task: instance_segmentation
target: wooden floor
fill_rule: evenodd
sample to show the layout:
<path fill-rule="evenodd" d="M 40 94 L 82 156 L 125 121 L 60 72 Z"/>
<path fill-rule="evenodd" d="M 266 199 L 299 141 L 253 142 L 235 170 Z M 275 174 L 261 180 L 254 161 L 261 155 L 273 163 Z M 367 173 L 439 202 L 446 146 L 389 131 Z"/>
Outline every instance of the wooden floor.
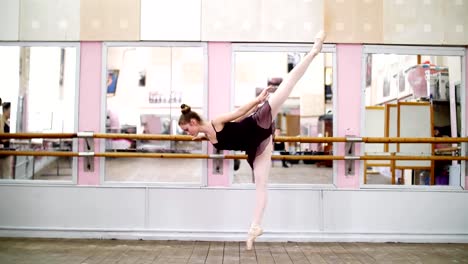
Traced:
<path fill-rule="evenodd" d="M 244 250 L 244 243 L 234 242 L 149 241 L 125 240 L 85 240 L 41 239 L 0 238 L 0 263 L 4 264 L 15 263 L 40 263 L 49 264 L 80 263 L 84 264 L 103 263 L 139 263 L 143 264 L 156 263 L 243 263 L 303 264 L 310 263 L 468 263 L 468 244 L 412 244 L 388 243 L 255 243 L 255 250 L 249 251 Z"/>

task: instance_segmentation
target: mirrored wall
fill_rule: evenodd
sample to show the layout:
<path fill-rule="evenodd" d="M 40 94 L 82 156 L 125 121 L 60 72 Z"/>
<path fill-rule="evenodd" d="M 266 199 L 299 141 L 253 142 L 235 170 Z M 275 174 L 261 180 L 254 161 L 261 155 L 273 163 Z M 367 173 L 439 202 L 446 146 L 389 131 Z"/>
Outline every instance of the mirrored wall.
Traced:
<path fill-rule="evenodd" d="M 182 43 L 174 44 L 154 44 L 148 43 L 135 45 L 114 43 L 108 43 L 105 47 L 105 64 L 103 86 L 105 101 L 105 123 L 104 132 L 110 133 L 183 135 L 184 133 L 178 125 L 178 120 L 181 114 L 180 105 L 184 103 L 189 105 L 202 116 L 206 116 L 207 80 L 207 68 L 206 45 Z M 105 158 L 105 182 L 145 182 L 168 183 L 189 183 L 200 184 L 206 172 L 206 160 L 196 159 L 115 158 Z M 110 152 L 182 153 L 206 153 L 206 142 L 139 140 L 113 139 L 105 141 L 105 151 Z"/>
<path fill-rule="evenodd" d="M 0 97 L 3 101 L 2 114 L 2 131 L 13 133 L 31 132 L 38 133 L 72 133 L 76 131 L 77 125 L 77 102 L 79 59 L 79 44 L 68 43 L 64 44 L 26 44 L 22 45 L 3 43 L 0 47 L 0 76 L 1 88 Z M 74 159 L 66 157 L 0 156 L 1 178 L 19 180 L 44 180 L 71 181 L 76 178 L 74 174 Z M 19 139 L 4 140 L 0 143 L 3 149 L 18 151 L 38 150 L 45 151 L 71 151 L 76 147 L 73 139 L 56 139 L 36 138 L 27 140 Z"/>
<path fill-rule="evenodd" d="M 364 130 L 365 136 L 374 137 L 460 137 L 464 135 L 465 116 L 463 107 L 464 72 L 464 49 L 450 48 L 406 47 L 389 47 L 369 46 L 364 49 L 364 77 L 363 84 L 365 88 Z M 364 184 L 402 185 L 461 186 L 461 161 L 450 160 L 450 156 L 460 156 L 464 148 L 463 144 L 450 144 L 446 143 L 432 144 L 416 144 L 403 143 L 399 144 L 365 144 L 364 153 L 371 155 L 434 156 L 448 157 L 445 161 L 417 160 L 397 161 L 393 162 L 388 160 L 364 161 Z"/>
<path fill-rule="evenodd" d="M 325 47 L 323 52 L 316 57 L 289 97 L 276 118 L 276 135 L 294 137 L 300 136 L 313 137 L 332 137 L 334 124 L 333 113 L 333 75 L 334 55 L 333 50 Z M 234 70 L 233 74 L 234 94 L 232 103 L 233 108 L 237 108 L 253 99 L 264 89 L 270 85 L 277 86 L 295 66 L 310 49 L 310 47 L 294 45 L 239 45 L 233 47 Z M 295 160 L 284 161 L 273 160 L 269 182 L 275 184 L 333 184 L 333 161 Z M 333 155 L 333 143 L 281 143 L 274 143 L 274 155 Z M 252 182 L 252 172 L 246 160 L 238 162 L 232 162 L 232 184 L 244 184 Z"/>

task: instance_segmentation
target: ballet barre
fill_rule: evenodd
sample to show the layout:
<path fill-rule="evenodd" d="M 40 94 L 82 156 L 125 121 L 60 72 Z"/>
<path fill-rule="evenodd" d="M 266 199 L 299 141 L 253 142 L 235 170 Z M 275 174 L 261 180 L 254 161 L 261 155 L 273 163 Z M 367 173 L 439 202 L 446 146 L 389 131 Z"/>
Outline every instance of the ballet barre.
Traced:
<path fill-rule="evenodd" d="M 84 151 L 79 152 L 57 151 L 30 151 L 0 150 L 0 155 L 23 156 L 46 156 L 69 157 L 81 157 L 85 159 L 84 165 L 86 171 L 94 171 L 93 158 L 97 157 L 108 158 L 150 158 L 173 159 L 210 159 L 219 161 L 225 159 L 246 159 L 248 155 L 236 154 L 225 154 L 221 153 L 213 154 L 182 153 L 130 152 L 94 152 L 94 139 L 118 139 L 141 140 L 180 141 L 193 141 L 192 136 L 184 135 L 137 134 L 96 133 L 90 132 L 79 132 L 75 133 L 0 133 L 0 139 L 22 139 L 45 138 L 71 139 L 76 138 L 84 140 Z M 346 164 L 346 173 L 352 174 L 354 163 L 353 161 L 366 160 L 406 161 L 413 160 L 450 161 L 461 161 L 468 160 L 468 156 L 403 155 L 354 155 L 354 152 L 345 152 L 349 155 L 272 155 L 271 160 L 315 160 L 319 161 L 340 160 L 344 160 Z M 357 143 L 458 143 L 468 142 L 468 137 L 456 138 L 440 137 L 418 138 L 378 137 L 358 137 L 354 136 L 340 137 L 291 137 L 279 136 L 274 138 L 274 141 L 281 142 L 322 143 L 342 142 L 346 144 L 345 149 Z"/>
<path fill-rule="evenodd" d="M 77 157 L 130 158 L 151 158 L 174 159 L 246 159 L 248 155 L 240 154 L 204 154 L 182 153 L 156 153 L 134 152 L 78 152 L 56 151 L 26 151 L 4 150 L 0 150 L 0 155 L 13 156 L 46 156 L 69 157 Z M 331 155 L 271 155 L 272 160 L 441 160 L 445 161 L 450 160 L 455 160 L 459 161 L 468 160 L 468 156 L 421 156 L 399 155 L 371 155 L 353 156 Z"/>
<path fill-rule="evenodd" d="M 336 142 L 365 143 L 464 143 L 468 142 L 468 137 L 458 137 L 454 138 L 450 137 L 426 137 L 422 138 L 402 137 L 321 137 L 307 137 L 299 136 L 295 137 L 291 136 L 278 136 L 273 138 L 275 142 L 286 142 L 309 143 L 331 143 Z M 120 139 L 143 140 L 190 141 L 193 141 L 192 136 L 186 135 L 173 135 L 151 134 L 129 134 L 107 133 L 79 132 L 77 133 L 0 133 L 0 139 L 20 139 L 43 138 L 84 138 L 107 139 Z M 201 141 L 206 141 L 206 139 L 202 139 Z"/>

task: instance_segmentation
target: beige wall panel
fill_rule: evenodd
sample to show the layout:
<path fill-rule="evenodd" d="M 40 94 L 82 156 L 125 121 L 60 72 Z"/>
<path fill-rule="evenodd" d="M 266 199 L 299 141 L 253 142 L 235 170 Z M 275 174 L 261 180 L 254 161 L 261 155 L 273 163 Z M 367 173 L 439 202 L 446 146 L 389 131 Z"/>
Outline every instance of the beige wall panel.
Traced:
<path fill-rule="evenodd" d="M 283 42 L 313 42 L 316 33 L 324 27 L 323 4 L 323 0 L 263 0 L 261 7 L 261 23 L 262 41 Z"/>
<path fill-rule="evenodd" d="M 177 40 L 200 41 L 201 17 L 201 0 L 173 0 L 169 1 L 165 0 L 141 0 L 141 40 Z"/>
<path fill-rule="evenodd" d="M 114 41 L 139 40 L 140 34 L 140 0 L 81 0 L 81 29 L 80 36 L 81 40 L 109 40 Z"/>
<path fill-rule="evenodd" d="M 323 28 L 323 3 L 319 0 L 230 0 L 226 1 L 212 0 L 204 0 L 202 3 L 202 24 L 201 33 L 203 41 L 256 41 L 279 42 L 296 42 L 313 41 L 315 34 L 318 30 Z"/>
<path fill-rule="evenodd" d="M 261 18 L 260 14 L 261 8 L 261 0 L 228 0 L 224 1 L 214 0 L 204 0 L 202 3 L 202 22 L 201 33 L 202 41 L 259 41 L 261 38 Z"/>
<path fill-rule="evenodd" d="M 18 0 L 0 0 L 0 41 L 17 41 L 19 38 L 19 23 L 20 5 Z"/>
<path fill-rule="evenodd" d="M 383 18 L 384 30 L 384 39 L 385 43 L 394 44 L 428 44 L 439 45 L 443 43 L 444 37 L 444 26 L 446 18 L 443 9 L 445 0 L 384 0 Z"/>
<path fill-rule="evenodd" d="M 341 43 L 382 43 L 383 39 L 382 13 L 383 7 L 383 0 L 326 0 L 324 9 L 325 17 L 325 28 L 327 32 L 327 41 Z"/>
<path fill-rule="evenodd" d="M 444 10 L 445 11 L 444 18 L 444 27 L 445 37 L 444 44 L 457 45 L 468 45 L 468 0 L 449 0 L 444 2 L 445 7 Z"/>
<path fill-rule="evenodd" d="M 34 40 L 41 41 L 68 41 L 79 40 L 79 22 L 80 6 L 79 1 L 75 0 L 21 0 L 21 7 L 20 30 L 20 40 L 25 41 L 30 41 Z"/>

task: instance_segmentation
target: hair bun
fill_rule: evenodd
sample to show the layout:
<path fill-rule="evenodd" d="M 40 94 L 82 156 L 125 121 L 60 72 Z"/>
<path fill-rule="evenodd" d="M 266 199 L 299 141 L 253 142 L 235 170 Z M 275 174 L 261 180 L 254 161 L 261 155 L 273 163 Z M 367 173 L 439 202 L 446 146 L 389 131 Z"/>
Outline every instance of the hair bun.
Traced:
<path fill-rule="evenodd" d="M 181 106 L 181 110 L 182 114 L 186 114 L 190 112 L 191 111 L 191 107 L 185 104 L 182 104 Z"/>

